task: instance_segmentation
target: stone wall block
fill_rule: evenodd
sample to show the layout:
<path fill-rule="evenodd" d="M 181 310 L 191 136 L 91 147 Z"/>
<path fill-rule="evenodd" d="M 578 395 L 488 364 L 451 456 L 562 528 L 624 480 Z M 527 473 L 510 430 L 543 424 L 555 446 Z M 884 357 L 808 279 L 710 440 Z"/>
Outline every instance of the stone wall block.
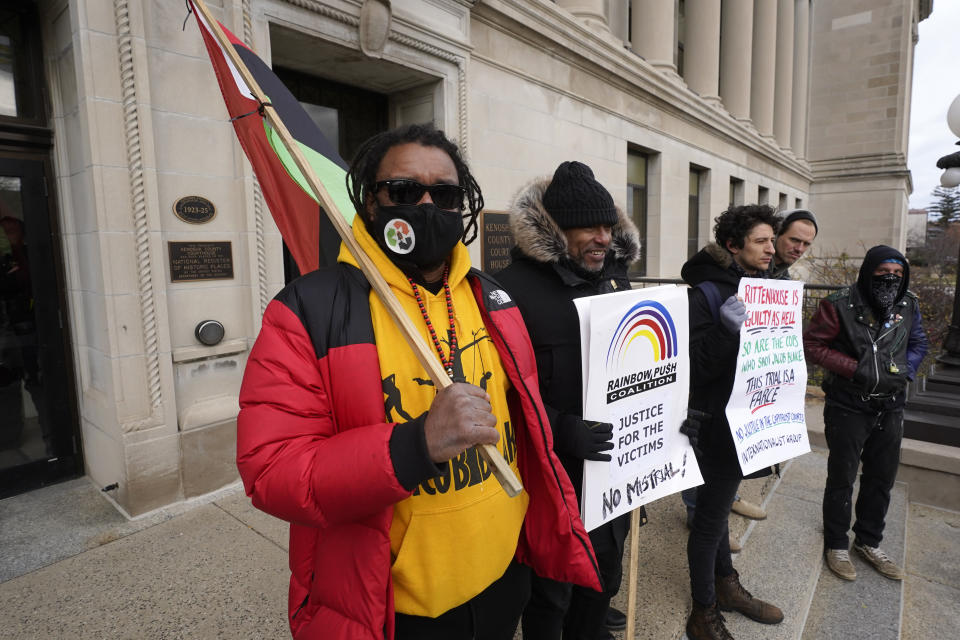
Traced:
<path fill-rule="evenodd" d="M 235 458 L 236 444 L 236 420 L 232 419 L 181 434 L 182 470 L 184 498 L 189 498 L 209 493 L 239 479 Z"/>
<path fill-rule="evenodd" d="M 132 203 L 129 170 L 125 167 L 101 167 L 94 167 L 92 172 L 95 185 L 96 201 L 102 203 L 102 219 L 100 223 L 104 231 L 125 232 L 133 232 Z"/>
<path fill-rule="evenodd" d="M 127 483 L 119 488 L 116 498 L 128 513 L 133 516 L 139 515 L 177 501 L 183 498 L 180 474 L 180 438 L 178 433 L 155 439 L 128 445 L 124 448 Z"/>
<path fill-rule="evenodd" d="M 147 357 L 141 353 L 123 357 L 112 357 L 111 362 L 117 389 L 116 405 L 117 417 L 120 423 L 127 424 L 148 417 L 151 412 L 151 405 L 149 396 L 144 390 L 148 388 Z"/>
<path fill-rule="evenodd" d="M 107 298 L 107 312 L 112 320 L 112 334 L 115 344 L 112 350 L 116 356 L 122 357 L 140 354 L 143 350 L 143 326 L 140 305 L 139 295 L 133 292 L 122 295 L 112 295 Z"/>
<path fill-rule="evenodd" d="M 219 320 L 225 327 L 224 342 L 249 335 L 250 328 L 245 320 L 250 299 L 244 291 L 246 287 L 239 286 L 231 281 L 216 281 L 172 284 L 167 292 L 167 304 L 170 316 L 169 323 L 173 349 L 190 346 L 200 346 L 194 335 L 194 329 L 199 322 L 209 319 Z M 237 269 L 236 259 L 242 256 L 234 246 L 235 273 Z"/>
<path fill-rule="evenodd" d="M 81 28 L 89 29 L 90 31 L 108 35 L 116 35 L 116 25 L 114 11 L 114 4 L 113 0 L 90 0 L 77 6 Z"/>
<path fill-rule="evenodd" d="M 93 85 L 90 92 L 92 96 L 100 99 L 118 102 L 122 100 L 119 61 L 116 36 L 87 31 L 86 35 L 88 46 L 86 50 L 88 63 L 91 67 L 93 78 Z"/>
<path fill-rule="evenodd" d="M 210 162 L 210 158 L 230 158 L 234 155 L 235 135 L 231 127 L 219 122 L 215 124 L 208 119 L 189 117 L 177 114 L 157 111 L 153 113 L 157 169 L 162 172 L 190 173 L 207 176 L 234 177 L 233 164 L 220 162 L 214 163 Z"/>
<path fill-rule="evenodd" d="M 148 61 L 152 93 L 151 104 L 154 109 L 212 119 L 222 121 L 218 123 L 209 123 L 209 126 L 220 126 L 232 130 L 232 126 L 227 122 L 229 117 L 211 64 L 205 51 L 202 57 L 195 58 L 161 49 L 151 49 Z M 195 38 L 200 39 L 200 34 L 196 33 Z"/>
<path fill-rule="evenodd" d="M 92 146 L 93 154 L 93 163 L 117 167 L 123 167 L 128 165 L 127 142 L 123 124 L 124 120 L 123 107 L 121 103 L 102 100 L 95 100 L 90 103 L 91 109 L 91 116 L 95 119 L 96 133 L 94 139 L 97 143 Z"/>
<path fill-rule="evenodd" d="M 59 181 L 62 190 L 60 197 L 70 202 L 71 214 L 61 227 L 64 234 L 85 234 L 94 232 L 100 228 L 100 209 L 96 206 L 94 178 L 94 171 L 98 168 L 94 167 L 89 170 L 75 173 Z"/>

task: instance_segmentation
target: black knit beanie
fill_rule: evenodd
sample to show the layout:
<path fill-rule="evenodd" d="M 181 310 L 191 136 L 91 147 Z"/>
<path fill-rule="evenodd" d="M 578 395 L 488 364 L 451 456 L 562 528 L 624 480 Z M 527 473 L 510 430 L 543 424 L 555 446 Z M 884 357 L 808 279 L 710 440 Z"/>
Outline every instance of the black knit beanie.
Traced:
<path fill-rule="evenodd" d="M 815 228 L 815 234 L 818 233 L 818 225 L 815 216 L 811 211 L 804 209 L 793 209 L 780 212 L 781 221 L 780 230 L 780 234 L 784 233 L 789 226 L 795 221 L 800 220 L 806 220 L 812 223 Z"/>
<path fill-rule="evenodd" d="M 561 229 L 606 225 L 613 226 L 618 222 L 617 212 L 611 194 L 595 178 L 593 172 L 587 165 L 574 161 L 565 161 L 559 165 L 543 195 L 543 206 Z"/>

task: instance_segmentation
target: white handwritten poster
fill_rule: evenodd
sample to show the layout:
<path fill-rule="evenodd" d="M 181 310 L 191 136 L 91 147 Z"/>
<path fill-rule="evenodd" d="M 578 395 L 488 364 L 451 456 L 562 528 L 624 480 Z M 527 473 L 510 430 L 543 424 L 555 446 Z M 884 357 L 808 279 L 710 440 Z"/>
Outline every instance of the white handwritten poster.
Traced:
<path fill-rule="evenodd" d="M 726 413 L 742 471 L 747 474 L 810 451 L 805 422 L 804 408 L 807 376 L 801 332 L 802 318 L 803 283 L 799 281 L 741 278 L 738 295 L 745 302 L 748 318 L 741 328 L 740 342 L 734 386 L 726 408 Z"/>
<path fill-rule="evenodd" d="M 592 530 L 601 524 L 659 498 L 703 483 L 692 448 L 679 428 L 686 415 L 689 381 L 687 290 L 670 285 L 577 299 L 576 304 L 580 316 L 584 389 L 584 419 L 612 423 L 614 448 L 611 462 L 584 461 L 581 515 L 587 530 Z"/>

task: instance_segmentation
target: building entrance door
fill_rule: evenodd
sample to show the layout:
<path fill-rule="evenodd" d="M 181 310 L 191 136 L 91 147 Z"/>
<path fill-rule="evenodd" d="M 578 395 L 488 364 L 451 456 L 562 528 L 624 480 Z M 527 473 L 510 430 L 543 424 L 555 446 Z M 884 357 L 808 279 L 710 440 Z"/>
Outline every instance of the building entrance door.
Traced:
<path fill-rule="evenodd" d="M 74 407 L 72 365 L 67 356 L 67 343 L 58 276 L 59 264 L 50 217 L 44 162 L 0 154 L 0 498 L 79 474 L 81 467 Z"/>

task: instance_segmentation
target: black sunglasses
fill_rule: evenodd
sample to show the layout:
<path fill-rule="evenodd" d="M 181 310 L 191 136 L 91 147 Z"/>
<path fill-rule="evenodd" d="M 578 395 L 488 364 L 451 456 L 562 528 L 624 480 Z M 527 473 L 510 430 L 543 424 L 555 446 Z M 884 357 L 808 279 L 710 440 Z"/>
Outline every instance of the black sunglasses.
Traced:
<path fill-rule="evenodd" d="M 418 203 L 422 198 L 425 192 L 429 192 L 432 201 L 438 208 L 448 210 L 457 210 L 462 209 L 465 189 L 459 185 L 445 184 L 424 185 L 411 179 L 392 179 L 375 182 L 375 192 L 386 186 L 388 196 L 393 203 L 399 205 L 413 205 Z"/>

